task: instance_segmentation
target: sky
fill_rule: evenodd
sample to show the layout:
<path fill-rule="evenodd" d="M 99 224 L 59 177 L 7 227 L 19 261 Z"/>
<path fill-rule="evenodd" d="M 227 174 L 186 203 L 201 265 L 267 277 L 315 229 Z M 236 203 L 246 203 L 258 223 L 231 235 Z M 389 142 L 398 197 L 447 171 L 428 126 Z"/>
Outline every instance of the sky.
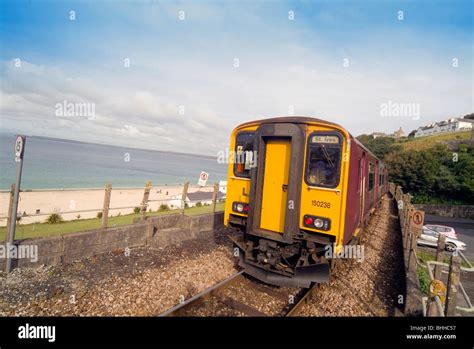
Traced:
<path fill-rule="evenodd" d="M 291 115 L 312 116 L 338 123 L 355 135 L 374 132 L 390 133 L 401 127 L 407 132 L 428 123 L 473 112 L 473 1 L 165 1 L 20 1 L 0 1 L 0 131 L 140 148 L 214 155 L 228 146 L 231 130 L 243 122 L 263 118 Z M 81 115 L 80 106 L 90 108 L 92 114 Z M 60 111 L 63 106 L 72 110 L 71 115 Z"/>

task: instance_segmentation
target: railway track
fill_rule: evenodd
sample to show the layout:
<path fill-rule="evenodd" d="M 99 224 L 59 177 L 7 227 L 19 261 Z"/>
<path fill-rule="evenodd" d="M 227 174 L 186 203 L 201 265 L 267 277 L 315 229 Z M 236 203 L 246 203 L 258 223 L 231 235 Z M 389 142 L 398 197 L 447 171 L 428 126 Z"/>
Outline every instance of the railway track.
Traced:
<path fill-rule="evenodd" d="M 160 317 L 177 316 L 257 316 L 261 317 L 266 316 L 296 316 L 301 307 L 305 304 L 312 294 L 318 287 L 318 284 L 309 289 L 276 287 L 264 284 L 250 277 L 246 276 L 241 271 L 234 274 L 228 278 L 166 311 L 159 315 Z"/>

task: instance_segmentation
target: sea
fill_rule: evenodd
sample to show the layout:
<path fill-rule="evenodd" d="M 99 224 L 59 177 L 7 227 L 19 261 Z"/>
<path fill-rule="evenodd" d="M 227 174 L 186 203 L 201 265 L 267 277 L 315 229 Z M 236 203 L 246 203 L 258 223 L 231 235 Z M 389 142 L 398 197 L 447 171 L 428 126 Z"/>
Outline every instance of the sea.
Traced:
<path fill-rule="evenodd" d="M 209 173 L 207 184 L 212 184 L 227 178 L 227 165 L 218 163 L 216 157 L 120 147 L 50 138 L 31 136 L 27 136 L 24 156 L 21 186 L 21 190 L 36 189 L 98 188 L 104 187 L 106 183 L 111 183 L 114 188 L 121 187 L 125 188 L 142 187 L 149 181 L 155 186 L 160 185 L 176 185 L 189 181 L 191 185 L 197 184 L 201 171 Z M 11 184 L 15 182 L 15 172 L 16 165 L 14 152 L 15 134 L 0 134 L 0 190 L 9 190 Z"/>

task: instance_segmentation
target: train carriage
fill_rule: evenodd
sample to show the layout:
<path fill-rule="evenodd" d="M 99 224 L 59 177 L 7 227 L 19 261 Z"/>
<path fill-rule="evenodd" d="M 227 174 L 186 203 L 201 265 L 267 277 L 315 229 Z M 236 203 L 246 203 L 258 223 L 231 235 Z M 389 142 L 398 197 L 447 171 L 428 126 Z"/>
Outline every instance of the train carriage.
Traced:
<path fill-rule="evenodd" d="M 312 283 L 327 281 L 334 261 L 331 257 L 344 246 L 354 241 L 378 201 L 387 190 L 387 172 L 383 163 L 369 151 L 345 129 L 337 124 L 310 117 L 282 117 L 248 122 L 235 128 L 231 136 L 227 191 L 224 224 L 242 231 L 242 235 L 232 240 L 239 249 L 239 264 L 249 274 L 265 282 L 276 285 L 309 287 Z"/>

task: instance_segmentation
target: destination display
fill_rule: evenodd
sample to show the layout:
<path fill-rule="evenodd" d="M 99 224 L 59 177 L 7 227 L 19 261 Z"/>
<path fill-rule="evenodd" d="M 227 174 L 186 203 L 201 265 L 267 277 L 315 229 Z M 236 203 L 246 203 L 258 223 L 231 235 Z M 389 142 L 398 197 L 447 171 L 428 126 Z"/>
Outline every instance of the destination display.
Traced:
<path fill-rule="evenodd" d="M 339 138 L 336 136 L 326 136 L 316 135 L 311 138 L 311 143 L 317 143 L 334 144 L 338 144 L 339 142 Z"/>

